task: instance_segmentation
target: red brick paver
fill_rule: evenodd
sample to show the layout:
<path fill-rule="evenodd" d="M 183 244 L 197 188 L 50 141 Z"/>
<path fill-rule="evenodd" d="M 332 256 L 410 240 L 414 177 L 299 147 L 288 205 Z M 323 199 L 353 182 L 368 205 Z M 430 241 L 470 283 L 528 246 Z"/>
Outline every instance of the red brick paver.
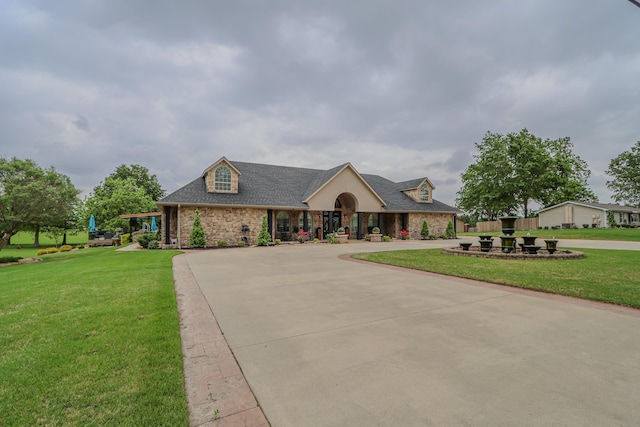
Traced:
<path fill-rule="evenodd" d="M 269 425 L 242 373 L 230 349 L 208 304 L 194 278 L 184 255 L 179 255 L 173 258 L 174 283 L 179 315 L 182 342 L 185 385 L 189 410 L 189 422 L 191 427 L 268 427 Z"/>

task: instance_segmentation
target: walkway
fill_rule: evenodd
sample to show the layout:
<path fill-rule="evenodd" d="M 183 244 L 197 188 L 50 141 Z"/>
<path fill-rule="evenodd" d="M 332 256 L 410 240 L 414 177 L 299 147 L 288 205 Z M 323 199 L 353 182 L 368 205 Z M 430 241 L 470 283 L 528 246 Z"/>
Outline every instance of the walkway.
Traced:
<path fill-rule="evenodd" d="M 266 425 L 265 418 L 247 419 L 262 410 L 273 426 L 550 425 L 634 425 L 640 417 L 640 319 L 636 310 L 618 312 L 580 305 L 575 301 L 431 274 L 351 262 L 337 258 L 346 252 L 436 247 L 444 242 L 411 241 L 384 244 L 302 245 L 191 252 L 175 259 L 183 267 L 173 270 L 178 284 L 181 275 L 192 273 L 209 305 L 199 304 L 197 289 L 178 294 L 181 315 L 205 311 L 211 316 L 209 323 L 183 327 L 183 341 L 186 328 L 211 344 L 208 350 L 193 353 L 192 365 L 205 355 L 223 360 L 227 342 L 244 375 L 232 367 L 201 366 L 199 376 L 208 375 L 212 385 L 197 396 L 213 396 L 198 419 L 192 417 L 192 425 Z M 233 407 L 233 399 L 220 399 L 220 377 L 241 393 L 240 409 Z M 225 337 L 208 326 L 215 323 L 210 306 Z M 245 378 L 255 395 L 259 406 L 242 383 Z M 185 356 L 197 347 L 185 346 Z M 217 408 L 219 420 L 213 420 Z"/>

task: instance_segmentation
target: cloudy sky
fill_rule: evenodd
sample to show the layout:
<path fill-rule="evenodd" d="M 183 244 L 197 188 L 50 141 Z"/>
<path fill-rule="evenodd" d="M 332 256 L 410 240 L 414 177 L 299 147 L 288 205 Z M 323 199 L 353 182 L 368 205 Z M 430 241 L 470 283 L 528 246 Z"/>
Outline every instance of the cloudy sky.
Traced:
<path fill-rule="evenodd" d="M 121 164 L 141 164 L 157 175 L 162 186 L 170 192 L 195 178 L 221 155 L 233 160 L 304 167 L 329 168 L 349 161 L 362 173 L 380 174 L 396 181 L 428 176 L 436 186 L 435 198 L 453 205 L 463 170 L 470 164 L 476 145 L 487 131 L 506 134 L 526 128 L 540 138 L 571 137 L 575 153 L 588 163 L 593 173 L 589 183 L 602 202 L 611 202 L 604 172 L 610 160 L 640 140 L 640 9 L 627 0 L 446 1 L 424 0 L 283 1 L 161 0 L 1 0 L 0 9 L 0 157 L 32 158 L 43 167 L 54 166 L 86 194 Z"/>

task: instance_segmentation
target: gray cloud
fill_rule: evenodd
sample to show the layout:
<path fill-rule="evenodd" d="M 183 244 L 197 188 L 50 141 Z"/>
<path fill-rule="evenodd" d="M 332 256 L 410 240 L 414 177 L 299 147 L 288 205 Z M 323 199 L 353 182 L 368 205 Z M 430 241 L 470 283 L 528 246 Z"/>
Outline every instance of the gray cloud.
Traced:
<path fill-rule="evenodd" d="M 516 132 L 525 127 L 541 138 L 571 137 L 576 151 L 593 169 L 591 185 L 602 201 L 610 201 L 605 172 L 608 161 L 640 140 L 640 87 L 636 82 L 640 71 L 640 10 L 625 1 L 583 3 L 577 0 L 528 2 L 344 1 L 313 2 L 187 1 L 26 1 L 10 0 L 0 4 L 0 127 L 5 133 L 0 145 L 0 155 L 32 158 L 45 167 L 51 165 L 68 174 L 79 188 L 89 191 L 122 163 L 139 163 L 149 168 L 169 192 L 189 181 L 222 155 L 232 159 L 309 167 L 331 167 L 349 160 L 362 173 L 378 173 L 398 181 L 427 175 L 437 187 L 435 197 L 451 204 L 460 185 L 459 175 L 472 160 L 474 145 L 487 132 Z"/>

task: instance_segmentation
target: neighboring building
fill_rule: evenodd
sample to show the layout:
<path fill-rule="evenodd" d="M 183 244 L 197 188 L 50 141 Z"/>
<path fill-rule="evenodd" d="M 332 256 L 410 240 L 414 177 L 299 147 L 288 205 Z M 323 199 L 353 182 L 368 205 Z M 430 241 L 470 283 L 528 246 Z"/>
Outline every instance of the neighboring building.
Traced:
<path fill-rule="evenodd" d="M 544 227 L 561 226 L 565 228 L 574 226 L 580 228 L 585 224 L 595 228 L 605 228 L 610 226 L 608 218 L 609 213 L 613 213 L 613 218 L 617 224 L 627 224 L 640 226 L 640 208 L 608 204 L 572 201 L 568 201 L 541 210 L 539 213 L 539 226 Z"/>
<path fill-rule="evenodd" d="M 352 239 L 361 239 L 377 225 L 383 234 L 397 238 L 401 230 L 406 229 L 414 239 L 419 238 L 423 220 L 427 219 L 431 235 L 444 233 L 449 220 L 455 222 L 455 215 L 463 212 L 433 199 L 434 186 L 427 177 L 396 183 L 377 175 L 361 174 L 349 163 L 327 170 L 310 169 L 230 161 L 223 157 L 203 172 L 200 177 L 157 202 L 162 213 L 162 243 L 189 247 L 189 239 L 197 208 L 206 233 L 207 246 L 214 246 L 219 239 L 233 244 L 242 239 L 253 245 L 261 228 L 263 214 L 267 215 L 270 235 L 275 239 L 293 240 L 298 230 L 309 231 L 311 239 L 322 238 L 344 226 Z"/>

